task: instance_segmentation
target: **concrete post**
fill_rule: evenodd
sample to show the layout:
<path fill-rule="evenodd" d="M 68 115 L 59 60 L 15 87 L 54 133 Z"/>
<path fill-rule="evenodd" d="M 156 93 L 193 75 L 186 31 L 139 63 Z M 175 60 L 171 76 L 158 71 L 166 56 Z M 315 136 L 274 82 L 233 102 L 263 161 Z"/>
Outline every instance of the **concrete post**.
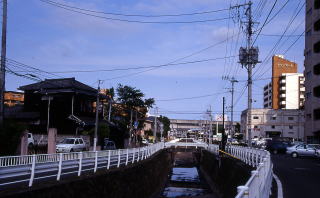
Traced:
<path fill-rule="evenodd" d="M 57 133 L 57 129 L 55 128 L 49 128 L 48 133 L 48 154 L 51 154 L 56 153 L 56 145 Z"/>
<path fill-rule="evenodd" d="M 21 136 L 20 141 L 20 155 L 27 155 L 28 153 L 28 131 L 24 131 Z"/>

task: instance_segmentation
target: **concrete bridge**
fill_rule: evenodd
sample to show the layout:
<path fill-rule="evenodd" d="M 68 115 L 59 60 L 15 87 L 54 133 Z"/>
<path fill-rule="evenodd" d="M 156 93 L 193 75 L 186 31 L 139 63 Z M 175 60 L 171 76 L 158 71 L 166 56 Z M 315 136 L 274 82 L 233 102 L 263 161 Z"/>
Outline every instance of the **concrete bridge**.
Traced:
<path fill-rule="evenodd" d="M 238 170 L 243 172 L 243 167 L 250 167 L 251 172 L 246 169 L 248 173 L 247 181 L 239 182 L 238 186 L 232 186 L 232 190 L 236 192 L 235 197 L 258 197 L 265 198 L 269 197 L 271 191 L 272 173 L 272 166 L 270 158 L 270 154 L 266 151 L 257 149 L 232 146 L 228 146 L 225 153 L 220 152 L 218 145 L 208 144 L 203 142 L 191 139 L 183 139 L 164 143 L 163 142 L 139 148 L 113 150 L 92 152 L 64 153 L 41 155 L 14 156 L 4 157 L 0 157 L 0 192 L 0 196 L 15 197 L 19 195 L 26 197 L 26 190 L 33 198 L 33 188 L 39 190 L 43 184 L 58 186 L 61 183 L 76 183 L 75 181 L 82 181 L 78 185 L 82 186 L 84 182 L 94 181 L 98 178 L 108 180 L 109 177 L 115 179 L 119 182 L 124 179 L 119 177 L 126 172 L 127 176 L 145 177 L 144 180 L 155 185 L 149 187 L 155 192 L 150 192 L 145 195 L 142 191 L 135 196 L 140 197 L 154 197 L 159 187 L 163 186 L 167 178 L 168 172 L 171 168 L 176 148 L 192 148 L 192 152 L 197 151 L 201 156 L 200 165 L 207 176 L 207 180 L 217 180 L 217 176 L 211 176 L 220 174 L 212 173 L 211 167 L 217 167 L 215 172 L 222 170 L 227 167 L 233 170 Z M 23 187 L 20 193 L 15 192 L 17 188 Z M 216 187 L 216 184 L 210 184 L 213 191 Z M 143 175 L 135 175 L 141 170 Z M 43 190 L 42 196 L 48 191 Z M 211 165 L 206 166 L 210 161 Z M 211 160 L 216 158 L 216 162 Z M 140 169 L 145 166 L 146 169 Z M 208 183 L 216 183 L 212 181 Z"/>

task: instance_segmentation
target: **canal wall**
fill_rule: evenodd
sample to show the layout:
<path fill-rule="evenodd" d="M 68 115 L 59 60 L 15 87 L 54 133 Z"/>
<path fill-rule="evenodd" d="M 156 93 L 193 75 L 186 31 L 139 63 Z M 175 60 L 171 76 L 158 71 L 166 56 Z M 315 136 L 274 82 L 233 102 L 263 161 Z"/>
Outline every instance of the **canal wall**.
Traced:
<path fill-rule="evenodd" d="M 72 177 L 72 179 L 65 179 L 59 182 L 52 182 L 48 181 L 30 188 L 21 189 L 17 188 L 16 192 L 0 196 L 0 197 L 17 198 L 68 198 L 72 197 L 83 198 L 88 198 L 92 197 L 97 198 L 116 197 L 127 198 L 147 198 L 152 197 L 163 189 L 172 165 L 172 155 L 168 150 L 164 149 L 153 156 L 143 161 L 117 169 L 111 170 L 100 170 L 95 174 L 89 173 L 80 177 Z"/>
<path fill-rule="evenodd" d="M 212 153 L 205 150 L 202 150 L 200 162 L 200 170 L 204 176 L 212 191 L 216 194 L 221 198 L 228 198 L 235 197 L 237 193 L 237 186 L 244 185 L 251 176 L 251 172 L 253 168 L 240 161 L 225 155 L 221 157 L 219 157 Z"/>

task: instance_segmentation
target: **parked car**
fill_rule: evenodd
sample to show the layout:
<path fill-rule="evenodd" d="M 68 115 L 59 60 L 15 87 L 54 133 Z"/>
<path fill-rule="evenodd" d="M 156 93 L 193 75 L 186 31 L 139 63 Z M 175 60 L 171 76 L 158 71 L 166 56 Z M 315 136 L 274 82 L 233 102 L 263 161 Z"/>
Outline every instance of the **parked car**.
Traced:
<path fill-rule="evenodd" d="M 287 148 L 287 149 L 286 153 L 290 155 L 295 158 L 301 156 L 315 156 L 316 152 L 316 150 L 314 146 L 313 145 L 303 144 L 298 144 L 300 145 L 295 145 Z"/>
<path fill-rule="evenodd" d="M 268 140 L 267 139 L 265 149 L 274 154 L 281 153 L 285 153 L 287 149 L 288 146 L 290 146 L 290 143 L 282 141 Z"/>
<path fill-rule="evenodd" d="M 81 138 L 65 138 L 62 142 L 56 145 L 56 152 L 74 152 L 85 151 L 86 149 L 86 145 L 83 139 Z"/>
<path fill-rule="evenodd" d="M 32 133 L 28 133 L 28 147 L 31 148 L 35 145 L 35 141 L 33 137 L 33 134 Z"/>
<path fill-rule="evenodd" d="M 315 154 L 316 157 L 320 158 L 320 149 L 316 149 Z"/>
<path fill-rule="evenodd" d="M 104 141 L 104 145 L 103 149 L 106 150 L 115 150 L 116 148 L 114 141 L 112 141 L 107 138 L 105 138 Z"/>

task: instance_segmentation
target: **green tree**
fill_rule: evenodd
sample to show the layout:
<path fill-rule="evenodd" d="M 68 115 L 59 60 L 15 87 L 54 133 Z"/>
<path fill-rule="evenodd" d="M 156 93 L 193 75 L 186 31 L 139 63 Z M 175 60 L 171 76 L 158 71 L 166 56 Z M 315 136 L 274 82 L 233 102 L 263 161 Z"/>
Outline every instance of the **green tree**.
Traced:
<path fill-rule="evenodd" d="M 128 138 L 130 134 L 130 130 L 133 128 L 133 124 L 137 119 L 138 123 L 137 129 L 143 128 L 143 124 L 149 107 L 150 109 L 154 104 L 154 99 L 152 98 L 145 99 L 144 94 L 141 90 L 134 87 L 129 86 L 125 86 L 120 83 L 116 89 L 117 96 L 116 101 L 117 105 L 113 106 L 112 121 L 120 128 L 126 132 L 126 138 Z M 132 126 L 131 123 L 131 114 L 132 116 Z"/>

